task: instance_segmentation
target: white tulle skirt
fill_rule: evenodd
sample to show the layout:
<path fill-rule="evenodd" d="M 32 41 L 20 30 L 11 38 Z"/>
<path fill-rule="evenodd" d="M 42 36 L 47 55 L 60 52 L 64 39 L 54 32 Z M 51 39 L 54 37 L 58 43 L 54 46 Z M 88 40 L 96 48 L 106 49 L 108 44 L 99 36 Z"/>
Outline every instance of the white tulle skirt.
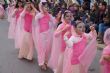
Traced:
<path fill-rule="evenodd" d="M 21 46 L 19 52 L 19 56 L 17 57 L 21 58 L 25 58 L 29 60 L 32 60 L 33 56 L 33 41 L 32 34 L 28 32 L 24 31 L 23 33 L 23 37 L 21 41 Z"/>

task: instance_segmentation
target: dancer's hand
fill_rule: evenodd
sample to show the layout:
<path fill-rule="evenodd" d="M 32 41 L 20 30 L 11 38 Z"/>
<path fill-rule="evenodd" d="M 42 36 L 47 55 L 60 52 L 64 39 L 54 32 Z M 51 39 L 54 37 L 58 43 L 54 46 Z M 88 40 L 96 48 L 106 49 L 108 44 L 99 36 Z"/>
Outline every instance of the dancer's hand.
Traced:
<path fill-rule="evenodd" d="M 94 37 L 97 37 L 97 33 L 93 25 L 91 26 L 90 27 L 91 32 Z"/>
<path fill-rule="evenodd" d="M 71 27 L 70 25 L 65 25 L 65 26 L 62 30 L 62 32 L 64 32 L 72 28 Z"/>
<path fill-rule="evenodd" d="M 33 4 L 31 2 L 31 7 L 34 8 L 35 8 Z"/>
<path fill-rule="evenodd" d="M 15 14 L 18 10 L 19 9 L 15 9 Z"/>
<path fill-rule="evenodd" d="M 68 36 L 70 33 L 70 31 L 67 31 L 64 35 L 64 36 Z"/>
<path fill-rule="evenodd" d="M 60 10 L 56 17 L 57 21 L 59 22 L 62 15 L 61 11 Z"/>
<path fill-rule="evenodd" d="M 67 37 L 70 33 L 68 30 L 64 35 L 64 41 L 68 41 L 68 37 Z"/>
<path fill-rule="evenodd" d="M 104 55 L 104 60 L 109 61 L 110 61 L 110 56 L 106 55 L 105 57 Z"/>

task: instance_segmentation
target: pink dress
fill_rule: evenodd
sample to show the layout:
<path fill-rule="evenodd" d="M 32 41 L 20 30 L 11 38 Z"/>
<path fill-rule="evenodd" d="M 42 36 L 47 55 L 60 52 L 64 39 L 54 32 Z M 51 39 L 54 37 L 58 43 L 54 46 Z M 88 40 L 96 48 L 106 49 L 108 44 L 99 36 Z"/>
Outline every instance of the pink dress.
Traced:
<path fill-rule="evenodd" d="M 22 11 L 20 14 L 18 19 L 17 20 L 17 24 L 15 30 L 16 34 L 15 32 L 15 39 L 14 37 L 15 41 L 15 48 L 19 49 L 21 45 L 21 42 L 24 29 L 24 17 L 25 13 Z"/>
<path fill-rule="evenodd" d="M 102 59 L 101 64 L 103 67 L 103 69 L 101 73 L 110 73 L 110 62 L 105 60 L 103 60 Z M 109 45 L 105 47 L 102 54 L 102 58 L 105 54 L 106 55 L 110 56 L 110 45 Z"/>
<path fill-rule="evenodd" d="M 26 12 L 23 18 L 24 18 L 24 22 L 23 33 L 21 41 L 21 44 L 19 52 L 19 58 L 25 58 L 31 60 L 32 60 L 33 56 L 33 44 L 32 31 L 32 27 L 33 15 L 28 12 Z M 22 33 L 22 32 L 21 31 L 21 33 Z"/>
<path fill-rule="evenodd" d="M 4 14 L 4 9 L 2 5 L 0 3 L 0 18 L 3 18 Z"/>
<path fill-rule="evenodd" d="M 70 27 L 69 26 L 65 31 L 60 33 L 56 31 L 54 33 L 52 46 L 51 55 L 49 60 L 48 65 L 53 71 L 57 69 L 58 62 L 60 54 L 63 53 L 64 53 L 66 46 L 64 39 L 63 41 L 63 37 L 65 33 L 65 32 L 69 31 L 69 29 L 71 28 L 71 25 L 69 24 L 66 25 L 70 25 Z M 57 29 L 58 30 L 60 30 L 64 28 L 65 27 L 65 23 L 62 23 L 62 25 L 61 23 Z M 70 37 L 69 35 L 68 37 Z"/>
<path fill-rule="evenodd" d="M 73 44 L 75 45 L 71 46 L 73 47 L 71 48 L 68 47 L 65 51 L 63 65 L 63 72 L 61 73 L 73 73 L 73 68 L 71 67 L 75 66 L 74 67 L 78 65 L 80 66 L 80 70 L 79 67 L 77 70 L 76 68 L 78 67 L 76 67 L 74 72 L 78 71 L 79 69 L 80 73 L 88 73 L 88 69 L 92 62 L 96 54 L 96 37 L 93 37 L 89 43 L 87 45 L 87 39 L 86 35 L 83 35 L 79 42 Z"/>
<path fill-rule="evenodd" d="M 45 14 L 47 15 L 43 16 L 43 18 L 39 20 L 40 32 L 41 33 L 47 31 L 49 28 L 49 24 L 50 18 L 49 14 Z"/>
<path fill-rule="evenodd" d="M 15 32 L 16 29 L 17 21 L 20 15 L 20 14 L 23 10 L 23 8 L 22 8 L 18 9 L 18 10 L 15 15 L 14 17 L 12 13 L 12 17 L 11 15 L 12 19 L 11 19 L 9 28 L 8 37 L 10 39 L 14 39 L 15 37 L 16 30 Z"/>
<path fill-rule="evenodd" d="M 25 19 L 24 22 L 25 22 L 24 26 L 24 30 L 27 32 L 32 33 L 32 26 L 33 16 L 27 12 L 24 18 Z"/>
<path fill-rule="evenodd" d="M 49 59 L 51 49 L 52 39 L 54 28 L 55 25 L 52 23 L 54 22 L 51 15 L 47 14 L 43 15 L 45 14 L 39 13 L 38 13 L 35 18 L 35 22 L 33 26 L 33 29 L 32 29 L 34 41 L 38 56 L 38 62 L 39 66 L 43 65 L 45 62 L 46 60 L 48 63 L 48 57 Z"/>
<path fill-rule="evenodd" d="M 8 6 L 7 11 L 8 18 L 8 22 L 11 22 L 12 18 L 12 14 L 14 10 L 14 6 Z"/>
<path fill-rule="evenodd" d="M 79 42 L 74 44 L 73 47 L 73 52 L 71 62 L 72 65 L 77 64 L 81 63 L 80 62 L 79 59 L 78 59 L 80 55 L 81 55 L 84 50 L 86 46 L 87 41 L 86 37 L 82 37 L 82 40 Z M 80 47 L 79 48 L 79 46 L 80 46 Z"/>
<path fill-rule="evenodd" d="M 105 44 L 108 45 L 103 49 L 102 56 L 100 61 L 101 67 L 101 73 L 110 73 L 110 61 L 108 61 L 104 60 L 104 56 L 109 56 L 110 58 L 110 28 L 109 28 L 105 31 L 104 35 L 104 39 L 103 39 Z"/>

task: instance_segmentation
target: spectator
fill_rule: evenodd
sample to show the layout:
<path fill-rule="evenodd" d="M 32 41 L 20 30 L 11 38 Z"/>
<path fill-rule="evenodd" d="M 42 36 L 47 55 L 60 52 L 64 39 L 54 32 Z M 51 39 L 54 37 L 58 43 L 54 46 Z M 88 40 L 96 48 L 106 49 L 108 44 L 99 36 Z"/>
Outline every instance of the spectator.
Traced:
<path fill-rule="evenodd" d="M 92 6 L 90 13 L 90 20 L 94 23 L 95 23 L 96 17 L 96 15 L 98 7 L 97 3 L 94 3 Z"/>
<path fill-rule="evenodd" d="M 105 2 L 100 2 L 99 4 L 99 8 L 96 14 L 95 24 L 97 24 L 95 26 L 98 33 L 98 28 L 100 23 L 103 23 L 103 17 L 107 14 L 105 13 L 106 11 L 107 3 Z"/>
<path fill-rule="evenodd" d="M 100 23 L 99 26 L 99 30 L 98 34 L 99 40 L 98 38 L 99 42 L 99 43 L 103 43 L 103 36 L 106 29 L 110 28 L 110 10 L 109 12 L 110 6 L 108 6 L 108 11 L 105 17 L 103 18 L 104 22 L 105 23 Z"/>

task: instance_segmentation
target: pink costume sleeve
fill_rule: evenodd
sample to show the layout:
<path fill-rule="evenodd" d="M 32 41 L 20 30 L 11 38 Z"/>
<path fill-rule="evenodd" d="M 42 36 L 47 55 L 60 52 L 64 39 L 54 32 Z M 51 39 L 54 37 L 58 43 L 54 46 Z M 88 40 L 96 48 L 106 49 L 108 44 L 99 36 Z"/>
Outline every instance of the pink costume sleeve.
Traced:
<path fill-rule="evenodd" d="M 35 47 L 37 47 L 36 43 L 37 45 L 37 39 L 39 39 L 39 36 L 37 35 L 40 35 L 39 30 L 39 25 L 38 21 L 43 15 L 41 13 L 37 13 L 39 14 L 36 14 L 34 23 L 33 24 L 32 29 L 32 33 L 35 45 Z"/>
<path fill-rule="evenodd" d="M 63 72 L 61 73 L 72 73 L 72 68 L 71 59 L 73 51 L 73 49 L 72 49 L 68 47 L 67 47 L 64 53 L 63 68 Z"/>
<path fill-rule="evenodd" d="M 12 17 L 15 17 L 16 15 L 17 8 L 16 10 L 15 8 L 12 14 Z"/>
<path fill-rule="evenodd" d="M 62 32 L 59 30 L 62 30 L 63 26 L 63 24 L 60 24 L 58 28 L 56 30 L 54 34 L 56 37 L 60 35 Z"/>
<path fill-rule="evenodd" d="M 46 45 L 45 42 L 48 42 L 47 44 L 48 44 L 47 46 L 50 48 L 52 43 L 49 42 L 52 42 L 52 40 L 51 40 L 53 35 L 51 34 L 50 29 L 44 32 L 40 32 L 40 26 L 39 26 L 40 24 L 39 24 L 39 19 L 43 17 L 43 14 L 41 13 L 36 14 L 36 16 L 35 16 L 35 21 L 32 28 L 33 39 L 34 39 L 35 46 L 38 54 L 38 63 L 39 63 L 39 65 L 42 65 L 44 63 L 44 60 L 43 60 L 44 58 L 43 58 L 44 55 L 43 55 L 46 50 L 50 50 L 47 48 L 47 49 L 43 49 L 44 47 L 42 47 Z M 44 36 L 48 36 L 48 41 L 45 40 L 40 38 L 44 37 Z M 49 47 L 48 45 L 50 45 Z"/>
<path fill-rule="evenodd" d="M 104 34 L 104 38 L 103 39 L 105 44 L 108 45 L 110 44 L 110 28 L 108 28 Z"/>
<path fill-rule="evenodd" d="M 9 19 L 10 23 L 8 35 L 9 40 L 10 39 L 14 39 L 15 37 L 15 31 L 16 25 L 17 23 L 15 15 L 16 17 L 16 10 L 15 8 L 13 13 L 9 13 L 9 17 L 10 21 Z"/>
<path fill-rule="evenodd" d="M 100 61 L 101 67 L 100 65 L 101 71 L 101 73 L 110 73 L 110 62 L 106 62 L 108 61 L 104 60 L 104 56 L 110 56 L 110 28 L 109 28 L 105 31 L 104 35 L 104 39 L 103 39 L 105 44 L 108 45 L 104 48 Z"/>
<path fill-rule="evenodd" d="M 8 8 L 8 13 L 7 11 L 8 17 L 8 21 L 11 22 L 12 16 L 13 10 L 14 12 L 14 7 L 10 6 Z"/>
<path fill-rule="evenodd" d="M 57 26 L 58 22 L 55 17 L 54 18 L 51 14 L 50 16 L 51 27 L 52 25 L 55 29 Z"/>
<path fill-rule="evenodd" d="M 97 37 L 97 33 L 94 29 L 94 31 L 91 31 L 91 32 L 87 34 L 88 33 L 83 34 L 88 38 L 86 39 L 92 39 Z"/>
<path fill-rule="evenodd" d="M 20 15 L 20 17 L 24 18 L 26 12 L 25 8 Z"/>
<path fill-rule="evenodd" d="M 61 39 L 61 34 L 56 35 L 58 36 L 55 35 L 59 32 L 57 30 L 61 29 L 63 25 L 62 24 L 60 25 L 59 26 L 57 29 L 54 33 L 53 38 L 52 48 L 50 58 L 48 64 L 49 67 L 54 71 L 55 71 L 58 63 L 59 56 L 61 52 L 61 41 L 62 37 Z"/>
<path fill-rule="evenodd" d="M 60 24 L 55 33 L 56 38 L 58 36 L 64 32 L 68 30 L 71 28 L 71 25 L 68 25 L 68 27 L 66 27 L 64 24 L 64 23 Z M 65 27 L 64 26 L 65 26 Z"/>
<path fill-rule="evenodd" d="M 83 73 L 83 72 L 86 73 L 88 72 L 88 69 L 90 66 L 95 57 L 97 50 L 97 43 L 96 39 L 97 35 L 93 33 L 96 32 L 96 31 L 93 32 L 91 32 L 92 38 L 91 40 L 87 45 L 85 49 L 81 55 L 80 54 L 79 60 L 82 68 L 81 71 Z"/>
<path fill-rule="evenodd" d="M 0 16 L 3 16 L 4 14 L 4 9 L 2 5 L 0 5 Z"/>
<path fill-rule="evenodd" d="M 20 48 L 21 47 L 21 43 L 23 36 L 23 32 L 24 20 L 23 15 L 24 17 L 25 13 L 24 10 L 20 15 L 18 19 L 16 28 L 15 39 L 15 48 Z"/>

